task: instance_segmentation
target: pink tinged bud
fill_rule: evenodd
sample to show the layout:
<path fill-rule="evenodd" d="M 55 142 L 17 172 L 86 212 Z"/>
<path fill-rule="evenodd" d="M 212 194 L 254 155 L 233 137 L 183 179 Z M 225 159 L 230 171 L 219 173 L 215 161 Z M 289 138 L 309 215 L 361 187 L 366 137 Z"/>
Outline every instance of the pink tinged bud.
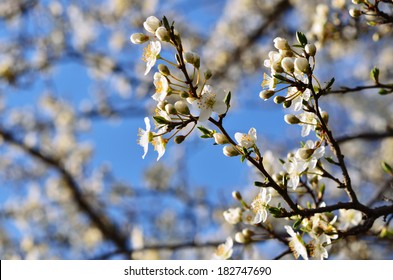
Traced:
<path fill-rule="evenodd" d="M 303 57 L 298 57 L 300 58 L 296 58 L 294 62 L 295 68 L 295 70 L 306 74 L 310 73 L 311 69 L 308 61 L 309 60 Z"/>
<path fill-rule="evenodd" d="M 130 41 L 134 44 L 140 44 L 144 43 L 149 40 L 149 37 L 146 35 L 142 33 L 135 33 L 130 36 Z"/>
<path fill-rule="evenodd" d="M 156 30 L 161 26 L 161 23 L 159 19 L 154 16 L 149 16 L 143 24 L 144 28 L 149 32 L 155 34 Z"/>

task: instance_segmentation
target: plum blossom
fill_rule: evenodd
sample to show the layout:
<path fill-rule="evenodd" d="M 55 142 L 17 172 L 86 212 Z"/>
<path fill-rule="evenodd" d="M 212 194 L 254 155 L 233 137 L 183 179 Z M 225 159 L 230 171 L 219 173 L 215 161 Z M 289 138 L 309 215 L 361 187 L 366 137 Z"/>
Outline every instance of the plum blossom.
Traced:
<path fill-rule="evenodd" d="M 359 225 L 362 220 L 362 212 L 352 209 L 340 209 L 339 212 L 339 229 L 342 230 L 346 230 L 350 228 L 351 226 L 355 226 Z"/>
<path fill-rule="evenodd" d="M 227 106 L 224 101 L 226 94 L 224 91 L 216 91 L 209 85 L 205 85 L 202 91 L 200 99 L 193 100 L 192 105 L 197 107 L 200 111 L 199 120 L 200 122 L 208 120 L 212 113 L 215 112 L 220 115 L 225 113 L 227 109 Z"/>
<path fill-rule="evenodd" d="M 223 212 L 224 219 L 229 223 L 232 224 L 236 224 L 240 222 L 241 222 L 242 218 L 242 209 L 239 207 L 235 208 L 230 208 L 227 210 Z"/>
<path fill-rule="evenodd" d="M 304 257 L 303 258 L 303 259 L 308 260 L 308 256 L 306 247 L 302 237 L 289 226 L 284 226 L 287 232 L 287 233 L 292 237 L 288 238 L 289 242 L 289 246 L 294 255 L 296 259 L 300 256 Z"/>
<path fill-rule="evenodd" d="M 292 187 L 295 191 L 300 181 L 300 179 L 301 173 L 305 171 L 307 167 L 307 163 L 305 161 L 297 159 L 298 158 L 294 157 L 284 164 L 284 167 L 288 173 L 289 180 L 288 181 L 288 187 Z"/>
<path fill-rule="evenodd" d="M 158 101 L 164 101 L 164 100 L 166 97 L 169 90 L 169 84 L 167 79 L 165 76 L 158 72 L 157 71 L 154 75 L 154 83 L 156 90 L 155 94 L 151 97 L 155 100 Z"/>
<path fill-rule="evenodd" d="M 146 126 L 146 130 L 144 130 L 140 128 L 138 130 L 138 138 L 137 143 L 144 148 L 144 153 L 142 157 L 144 159 L 148 151 L 148 147 L 149 143 L 153 140 L 153 134 L 150 130 L 151 128 L 150 121 L 148 117 L 145 117 L 144 120 Z"/>
<path fill-rule="evenodd" d="M 145 75 L 146 75 L 150 72 L 151 68 L 155 65 L 156 61 L 159 56 L 161 49 L 161 43 L 158 41 L 150 41 L 148 45 L 145 48 L 143 54 L 143 61 L 147 62 L 146 63 L 146 70 L 144 74 Z"/>
<path fill-rule="evenodd" d="M 254 212 L 256 214 L 253 221 L 254 224 L 258 224 L 266 221 L 268 213 L 267 214 L 268 204 L 271 199 L 271 194 L 267 193 L 267 189 L 263 188 L 256 197 L 253 201 L 251 205 L 251 208 Z"/>
<path fill-rule="evenodd" d="M 243 147 L 247 149 L 250 148 L 255 145 L 255 143 L 257 139 L 256 130 L 255 128 L 251 128 L 248 133 L 249 134 L 241 133 L 239 132 L 235 133 L 235 138 L 239 145 L 239 146 Z"/>
<path fill-rule="evenodd" d="M 318 123 L 316 118 L 315 114 L 314 114 L 310 112 L 304 112 L 299 115 L 299 120 L 301 121 L 300 125 L 302 126 L 301 136 L 303 137 L 308 136 L 311 130 L 315 130 L 317 123 Z"/>
<path fill-rule="evenodd" d="M 233 250 L 233 239 L 230 237 L 228 237 L 225 243 L 219 245 L 215 251 L 214 256 L 215 259 L 219 259 L 223 260 L 228 259 L 232 256 Z"/>

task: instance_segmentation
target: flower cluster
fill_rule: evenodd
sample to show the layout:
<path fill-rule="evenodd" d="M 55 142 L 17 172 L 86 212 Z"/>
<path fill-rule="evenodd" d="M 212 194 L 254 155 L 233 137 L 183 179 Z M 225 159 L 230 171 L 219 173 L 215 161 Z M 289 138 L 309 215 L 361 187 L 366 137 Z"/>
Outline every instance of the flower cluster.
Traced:
<path fill-rule="evenodd" d="M 147 153 L 149 144 L 153 145 L 158 154 L 158 161 L 165 152 L 167 143 L 173 138 L 175 143 L 180 144 L 193 131 L 197 124 L 203 123 L 211 118 L 213 113 L 222 116 L 228 111 L 230 103 L 226 101 L 228 93 L 222 90 L 217 89 L 207 83 L 212 74 L 209 70 L 203 73 L 203 78 L 200 69 L 200 58 L 198 54 L 184 51 L 179 32 L 168 21 L 165 17 L 161 20 L 153 16 L 149 16 L 143 24 L 144 28 L 149 34 L 139 33 L 131 34 L 130 41 L 135 44 L 147 43 L 141 58 L 146 62 L 145 76 L 149 73 L 158 61 L 162 62 L 153 76 L 155 89 L 152 99 L 157 102 L 154 119 L 157 131 L 152 133 L 149 119 L 145 117 L 146 130 L 140 129 L 138 142 L 144 149 L 143 159 Z M 164 43 L 172 47 L 175 51 L 174 59 L 164 58 L 161 52 Z M 208 130 L 201 126 L 202 132 Z"/>

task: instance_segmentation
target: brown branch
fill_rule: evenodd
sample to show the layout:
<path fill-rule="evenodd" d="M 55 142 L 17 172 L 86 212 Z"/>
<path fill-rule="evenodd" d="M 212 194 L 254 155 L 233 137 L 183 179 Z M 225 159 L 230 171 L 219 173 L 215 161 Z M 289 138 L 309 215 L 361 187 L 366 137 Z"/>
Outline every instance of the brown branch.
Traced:
<path fill-rule="evenodd" d="M 393 91 L 393 85 L 383 84 L 379 84 L 381 83 L 378 84 L 362 86 L 357 86 L 352 88 L 346 87 L 342 87 L 339 89 L 332 90 L 328 91 L 326 91 L 326 94 L 343 94 L 353 92 L 358 92 L 363 90 L 372 89 L 381 89 L 381 88 L 385 89 L 389 89 L 389 92 Z"/>
<path fill-rule="evenodd" d="M 38 149 L 29 147 L 25 145 L 20 141 L 11 133 L 0 128 L 0 135 L 3 139 L 5 141 L 20 148 L 29 155 L 54 169 L 60 174 L 71 193 L 75 203 L 79 208 L 101 232 L 105 238 L 113 243 L 120 250 L 126 250 L 128 247 L 128 242 L 126 236 L 122 235 L 118 227 L 102 212 L 92 206 L 85 197 L 81 191 L 78 183 L 73 177 L 65 168 L 60 160 L 43 153 Z"/>

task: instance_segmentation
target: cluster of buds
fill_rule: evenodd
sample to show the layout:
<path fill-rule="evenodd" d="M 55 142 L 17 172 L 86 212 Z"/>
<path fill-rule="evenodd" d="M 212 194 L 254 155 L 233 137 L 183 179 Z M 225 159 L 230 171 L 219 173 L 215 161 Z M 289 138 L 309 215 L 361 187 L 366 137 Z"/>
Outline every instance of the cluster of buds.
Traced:
<path fill-rule="evenodd" d="M 293 106 L 295 110 L 301 110 L 304 101 L 306 102 L 310 99 L 311 93 L 308 87 L 308 82 L 314 69 L 315 65 L 316 46 L 312 43 L 308 43 L 304 34 L 297 32 L 298 45 L 295 45 L 291 47 L 286 39 L 279 37 L 273 39 L 275 50 L 268 53 L 269 58 L 264 61 L 264 66 L 270 68 L 270 75 L 265 74 L 262 84 L 263 89 L 260 93 L 260 98 L 267 100 L 277 93 L 283 90 L 287 90 L 287 96 L 276 96 L 274 100 L 277 104 L 282 104 L 286 108 Z M 285 84 L 285 88 L 277 89 L 278 84 Z M 310 59 L 312 60 L 312 64 L 310 64 Z"/>
<path fill-rule="evenodd" d="M 352 0 L 352 6 L 349 10 L 350 16 L 354 18 L 358 18 L 363 15 L 364 15 L 366 19 L 368 24 L 372 26 L 383 24 L 391 24 L 393 20 L 392 14 L 388 14 L 388 12 L 393 7 L 388 7 L 388 5 L 392 5 L 393 2 L 385 1 L 379 1 L 357 0 Z M 384 7 L 380 6 L 384 5 Z"/>
<path fill-rule="evenodd" d="M 180 34 L 174 27 L 174 23 L 170 24 L 164 16 L 162 20 L 150 15 L 143 24 L 144 29 L 150 34 L 138 33 L 131 34 L 130 41 L 135 44 L 147 43 L 143 53 L 143 59 L 146 63 L 146 76 L 158 61 L 163 61 L 157 67 L 157 71 L 154 75 L 154 85 L 156 90 L 152 97 L 157 103 L 154 118 L 157 132 L 150 132 L 150 119 L 145 117 L 146 130 L 140 129 L 138 142 L 144 149 L 146 155 L 150 142 L 158 153 L 158 159 L 164 154 L 167 143 L 172 139 L 178 144 L 182 143 L 186 138 L 193 131 L 197 124 L 209 120 L 214 112 L 222 118 L 229 109 L 228 93 L 214 88 L 206 83 L 213 74 L 208 70 L 201 75 L 200 65 L 201 65 L 200 57 L 197 53 L 184 51 Z M 161 53 L 163 43 L 168 44 L 175 52 L 174 59 L 165 58 Z M 209 138 L 214 136 L 208 133 Z"/>

